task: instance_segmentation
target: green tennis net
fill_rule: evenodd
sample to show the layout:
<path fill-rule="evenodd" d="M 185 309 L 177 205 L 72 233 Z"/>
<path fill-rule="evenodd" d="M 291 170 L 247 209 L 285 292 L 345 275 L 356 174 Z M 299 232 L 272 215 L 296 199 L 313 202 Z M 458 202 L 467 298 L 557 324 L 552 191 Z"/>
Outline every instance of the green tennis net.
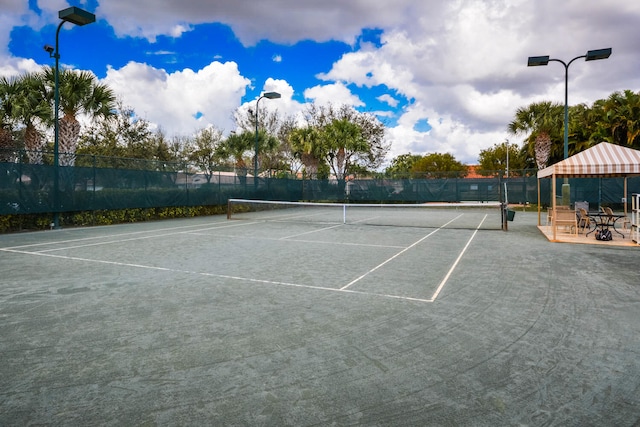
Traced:
<path fill-rule="evenodd" d="M 502 210 L 500 203 L 439 203 L 417 204 L 358 204 L 295 202 L 239 199 L 228 199 L 227 218 L 233 220 L 267 221 L 327 224 L 389 226 L 435 228 L 501 230 L 503 222 Z"/>

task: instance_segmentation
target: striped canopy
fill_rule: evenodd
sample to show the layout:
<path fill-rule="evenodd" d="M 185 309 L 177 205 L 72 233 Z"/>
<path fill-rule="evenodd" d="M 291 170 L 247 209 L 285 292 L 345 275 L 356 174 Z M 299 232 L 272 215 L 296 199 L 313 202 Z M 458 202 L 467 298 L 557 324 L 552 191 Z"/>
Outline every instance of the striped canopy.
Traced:
<path fill-rule="evenodd" d="M 555 176 L 560 178 L 571 177 L 575 178 L 596 177 L 620 177 L 640 175 L 640 151 L 605 142 L 601 143 L 544 169 L 538 171 L 537 177 L 542 178 Z"/>

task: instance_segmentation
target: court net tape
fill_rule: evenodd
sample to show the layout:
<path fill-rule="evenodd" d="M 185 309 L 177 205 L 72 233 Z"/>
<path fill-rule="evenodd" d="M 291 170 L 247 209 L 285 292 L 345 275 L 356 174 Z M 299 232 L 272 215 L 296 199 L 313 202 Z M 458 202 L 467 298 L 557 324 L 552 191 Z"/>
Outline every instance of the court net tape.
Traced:
<path fill-rule="evenodd" d="M 296 202 L 238 199 L 228 199 L 227 219 L 240 220 L 308 223 L 326 224 L 328 225 L 341 224 L 436 228 L 461 229 L 486 229 L 501 230 L 503 221 L 501 206 L 499 202 L 439 203 L 415 204 L 364 204 Z"/>

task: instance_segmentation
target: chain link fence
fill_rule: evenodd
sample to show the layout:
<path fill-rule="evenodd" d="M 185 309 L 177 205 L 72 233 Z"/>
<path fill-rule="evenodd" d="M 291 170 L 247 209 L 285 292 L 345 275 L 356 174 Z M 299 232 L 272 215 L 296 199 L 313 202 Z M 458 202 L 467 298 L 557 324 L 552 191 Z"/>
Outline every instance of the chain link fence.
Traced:
<path fill-rule="evenodd" d="M 54 166 L 52 153 L 41 153 L 42 164 L 29 163 L 28 158 L 34 158 L 23 151 L 0 152 L 0 215 L 107 210 L 136 208 L 208 206 L 224 205 L 229 198 L 293 201 L 331 201 L 395 203 L 461 202 L 465 201 L 486 202 L 504 201 L 504 190 L 508 189 L 508 202 L 518 204 L 537 203 L 538 183 L 534 171 L 512 171 L 507 181 L 501 172 L 484 177 L 461 177 L 449 174 L 433 175 L 429 178 L 390 179 L 386 178 L 351 178 L 345 181 L 274 178 L 277 174 L 254 177 L 251 170 L 237 170 L 221 167 L 210 173 L 197 172 L 194 165 L 150 160 L 76 155 L 75 166 Z M 628 183 L 628 195 L 623 195 L 623 178 L 596 179 L 571 179 L 571 201 L 588 201 L 593 207 L 604 204 L 615 208 L 622 205 L 622 198 L 640 192 L 640 178 L 629 178 Z M 550 204 L 551 181 L 547 179 L 540 181 L 542 205 Z"/>

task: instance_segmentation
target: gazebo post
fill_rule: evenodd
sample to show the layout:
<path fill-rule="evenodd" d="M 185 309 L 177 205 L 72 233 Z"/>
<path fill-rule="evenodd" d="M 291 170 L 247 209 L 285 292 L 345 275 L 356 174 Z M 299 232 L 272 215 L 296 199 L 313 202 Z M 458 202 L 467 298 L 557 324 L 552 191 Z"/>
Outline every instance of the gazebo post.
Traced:
<path fill-rule="evenodd" d="M 627 181 L 628 177 L 626 175 L 624 178 L 623 192 L 623 196 L 624 204 L 623 202 L 624 208 L 624 214 L 626 218 L 627 216 L 627 192 L 628 190 L 627 185 Z"/>
<path fill-rule="evenodd" d="M 537 195 L 538 215 L 538 226 L 541 226 L 541 196 L 540 179 L 541 178 L 537 177 Z"/>
<path fill-rule="evenodd" d="M 556 178 L 555 171 L 552 175 L 552 192 L 551 190 L 552 198 L 552 221 L 553 237 L 553 241 L 556 241 L 556 216 L 557 218 L 556 209 Z"/>

